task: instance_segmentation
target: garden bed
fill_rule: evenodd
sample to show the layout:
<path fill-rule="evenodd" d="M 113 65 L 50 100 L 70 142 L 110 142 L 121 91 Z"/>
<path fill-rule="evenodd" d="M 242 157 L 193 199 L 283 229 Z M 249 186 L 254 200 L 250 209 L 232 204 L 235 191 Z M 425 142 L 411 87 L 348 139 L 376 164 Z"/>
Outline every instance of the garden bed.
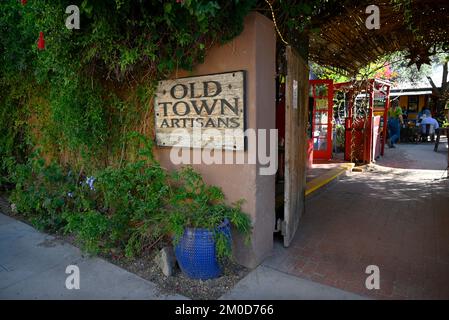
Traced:
<path fill-rule="evenodd" d="M 235 263 L 229 262 L 225 265 L 223 276 L 214 279 L 204 280 L 191 279 L 181 272 L 179 268 L 175 268 L 174 276 L 167 277 L 163 274 L 154 260 L 158 250 L 153 250 L 142 255 L 141 257 L 130 260 L 122 259 L 114 259 L 110 257 L 105 257 L 111 262 L 139 276 L 156 284 L 163 293 L 170 294 L 180 294 L 192 299 L 207 300 L 212 300 L 217 299 L 228 291 L 241 279 L 248 273 L 248 269 Z"/>
<path fill-rule="evenodd" d="M 160 249 L 168 243 L 161 243 L 151 250 L 147 250 L 138 257 L 128 259 L 124 257 L 109 255 L 100 255 L 100 257 L 122 268 L 156 284 L 160 291 L 166 294 L 179 294 L 195 300 L 212 300 L 217 299 L 228 291 L 250 271 L 248 269 L 233 262 L 227 262 L 224 267 L 224 275 L 218 278 L 207 280 L 202 280 L 190 279 L 180 271 L 179 267 L 176 266 L 173 276 L 167 277 L 163 274 L 161 270 L 155 261 L 155 257 Z M 12 213 L 9 202 L 6 195 L 0 193 L 0 212 L 30 225 L 32 224 L 21 215 Z M 52 234 L 57 238 L 78 247 L 73 235 Z"/>

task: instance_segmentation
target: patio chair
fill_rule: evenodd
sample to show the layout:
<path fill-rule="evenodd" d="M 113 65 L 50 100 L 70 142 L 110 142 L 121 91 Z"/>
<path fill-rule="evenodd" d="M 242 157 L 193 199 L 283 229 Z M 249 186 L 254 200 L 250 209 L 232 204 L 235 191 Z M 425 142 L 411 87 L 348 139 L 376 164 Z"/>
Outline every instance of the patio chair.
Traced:
<path fill-rule="evenodd" d="M 434 127 L 433 125 L 429 124 L 425 124 L 425 126 L 422 126 L 421 124 L 421 142 L 427 142 L 429 136 L 434 137 L 435 132 Z M 434 139 L 435 138 L 432 138 L 432 142 Z"/>

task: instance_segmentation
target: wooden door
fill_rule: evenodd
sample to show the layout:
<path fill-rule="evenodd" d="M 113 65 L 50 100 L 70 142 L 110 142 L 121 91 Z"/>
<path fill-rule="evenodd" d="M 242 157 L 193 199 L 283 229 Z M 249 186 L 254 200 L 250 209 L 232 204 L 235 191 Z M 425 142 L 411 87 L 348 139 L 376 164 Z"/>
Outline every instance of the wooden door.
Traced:
<path fill-rule="evenodd" d="M 289 45 L 286 50 L 287 70 L 286 85 L 285 89 L 286 105 L 285 109 L 286 114 L 285 141 L 285 178 L 284 201 L 284 219 L 282 231 L 284 238 L 284 246 L 288 247 L 292 240 L 298 227 L 300 219 L 305 209 L 306 161 L 307 163 L 307 137 L 308 87 L 308 81 L 309 69 L 307 64 Z"/>
<path fill-rule="evenodd" d="M 312 133 L 314 146 L 313 153 L 314 159 L 320 159 L 329 160 L 332 156 L 332 134 L 333 104 L 333 80 L 309 80 L 313 101 Z"/>

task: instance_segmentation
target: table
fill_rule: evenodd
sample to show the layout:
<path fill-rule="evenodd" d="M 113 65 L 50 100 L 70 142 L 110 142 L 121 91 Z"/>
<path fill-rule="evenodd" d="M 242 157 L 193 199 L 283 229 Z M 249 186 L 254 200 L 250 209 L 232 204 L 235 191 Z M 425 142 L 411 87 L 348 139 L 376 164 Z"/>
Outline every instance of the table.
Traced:
<path fill-rule="evenodd" d="M 443 134 L 447 137 L 449 138 L 448 136 L 449 132 L 449 127 L 444 127 L 446 128 L 439 128 L 435 130 L 436 136 L 436 138 L 434 150 L 436 152 L 438 151 L 438 147 L 440 139 L 440 135 Z"/>
<path fill-rule="evenodd" d="M 412 125 L 414 126 L 410 126 L 402 127 L 401 128 L 400 136 L 401 142 L 410 143 L 410 142 L 414 143 L 418 143 L 419 138 L 420 128 L 416 126 Z"/>

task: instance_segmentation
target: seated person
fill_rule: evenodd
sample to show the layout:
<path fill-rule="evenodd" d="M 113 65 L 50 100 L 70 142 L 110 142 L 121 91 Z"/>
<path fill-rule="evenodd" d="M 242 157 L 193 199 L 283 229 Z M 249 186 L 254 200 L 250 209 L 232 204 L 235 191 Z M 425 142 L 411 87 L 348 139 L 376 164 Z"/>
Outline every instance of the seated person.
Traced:
<path fill-rule="evenodd" d="M 417 122 L 421 122 L 424 117 L 425 119 L 426 114 L 431 112 L 430 111 L 427 107 L 424 107 L 418 114 L 417 118 Z"/>
<path fill-rule="evenodd" d="M 434 141 L 435 131 L 435 130 L 439 128 L 439 124 L 432 116 L 429 110 L 425 110 L 424 112 L 424 116 L 422 120 L 419 125 L 421 126 L 421 132 L 425 134 L 426 126 L 426 124 L 430 124 L 431 126 L 431 128 L 429 132 L 431 136 L 431 141 Z"/>

